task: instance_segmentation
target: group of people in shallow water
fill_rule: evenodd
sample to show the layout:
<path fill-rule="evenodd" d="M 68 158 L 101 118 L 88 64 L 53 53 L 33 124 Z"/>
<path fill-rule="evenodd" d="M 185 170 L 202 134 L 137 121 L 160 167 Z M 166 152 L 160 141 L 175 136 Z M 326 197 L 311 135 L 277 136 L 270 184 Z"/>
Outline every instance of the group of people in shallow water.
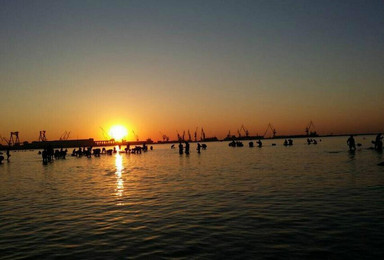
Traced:
<path fill-rule="evenodd" d="M 383 150 L 383 137 L 381 133 L 379 133 L 378 135 L 377 133 L 375 140 L 370 142 L 375 145 L 374 146 L 374 147 L 370 149 L 373 149 L 377 151 L 382 152 Z M 355 151 L 356 149 L 356 143 L 353 135 L 351 135 L 347 140 L 347 144 L 349 148 L 350 151 Z M 357 146 L 361 146 L 360 142 L 359 144 L 358 142 Z"/>
<path fill-rule="evenodd" d="M 93 147 L 80 147 L 77 149 L 73 149 L 71 156 L 74 157 L 81 157 L 85 156 L 89 158 L 93 156 L 98 157 L 102 154 L 111 155 L 118 152 L 115 146 L 113 149 L 99 148 L 93 149 Z M 43 165 L 53 161 L 53 159 L 65 159 L 67 154 L 67 149 L 54 150 L 51 146 L 47 146 L 43 151 L 38 153 L 41 154 L 43 161 Z M 122 151 L 120 146 L 120 150 L 119 153 L 131 153 L 136 154 L 148 151 L 148 147 L 145 143 L 141 146 L 136 146 L 131 149 L 129 143 L 126 148 Z M 150 146 L 150 150 L 154 150 L 152 146 Z"/>
<path fill-rule="evenodd" d="M 101 150 L 100 148 L 93 149 L 93 147 L 83 148 L 82 150 L 81 146 L 78 150 L 74 149 L 72 153 L 72 156 L 76 157 L 80 157 L 84 156 L 91 157 L 92 155 L 96 157 L 100 157 L 100 155 L 111 155 L 117 153 L 117 152 L 122 153 L 128 153 L 139 154 L 143 152 L 147 152 L 148 151 L 148 147 L 145 143 L 141 146 L 135 146 L 135 147 L 131 149 L 130 144 L 127 144 L 126 148 L 122 149 L 121 150 L 121 146 L 119 146 L 119 152 L 114 146 L 113 149 L 106 149 L 104 146 Z M 150 146 L 150 150 L 153 150 L 153 146 Z"/>
<path fill-rule="evenodd" d="M 42 151 L 43 152 L 39 151 L 39 155 L 40 153 L 42 155 L 43 163 L 46 164 L 53 161 L 53 158 L 57 159 L 56 160 L 60 159 L 64 159 L 66 158 L 67 150 L 62 148 L 59 150 L 54 150 L 54 148 L 49 145 L 49 146 Z"/>
<path fill-rule="evenodd" d="M 185 152 L 186 155 L 190 154 L 190 145 L 188 141 L 184 141 L 185 145 L 184 147 L 181 141 L 180 141 L 178 146 L 179 150 L 179 154 L 181 155 Z M 208 145 L 204 144 L 197 143 L 197 149 L 196 147 L 197 153 L 200 153 L 201 151 L 201 149 L 206 150 Z M 171 145 L 171 149 L 174 149 L 175 147 L 175 145 Z"/>
<path fill-rule="evenodd" d="M 243 147 L 244 145 L 241 141 L 237 141 L 233 140 L 228 144 L 228 146 L 233 147 Z M 291 139 L 285 139 L 284 143 L 282 144 L 285 146 L 292 146 L 293 144 L 293 140 Z M 256 141 L 257 147 L 261 148 L 263 145 L 262 141 L 260 139 Z M 252 141 L 248 143 L 248 146 L 252 148 L 253 146 L 254 148 L 254 142 Z M 276 144 L 274 143 L 272 143 L 272 146 L 276 146 Z"/>
<path fill-rule="evenodd" d="M 231 140 L 233 141 L 228 144 L 228 145 L 232 147 L 242 147 L 244 146 L 242 142 L 240 141 Z M 251 142 L 249 143 L 250 147 L 253 146 L 253 142 Z"/>
<path fill-rule="evenodd" d="M 316 139 L 308 138 L 307 139 L 307 143 L 308 145 L 313 144 L 317 145 L 315 144 L 317 144 L 317 140 Z M 321 139 L 320 140 L 321 142 Z"/>
<path fill-rule="evenodd" d="M 292 139 L 288 139 L 288 141 L 286 138 L 283 144 L 285 146 L 292 146 L 293 144 L 293 140 Z"/>

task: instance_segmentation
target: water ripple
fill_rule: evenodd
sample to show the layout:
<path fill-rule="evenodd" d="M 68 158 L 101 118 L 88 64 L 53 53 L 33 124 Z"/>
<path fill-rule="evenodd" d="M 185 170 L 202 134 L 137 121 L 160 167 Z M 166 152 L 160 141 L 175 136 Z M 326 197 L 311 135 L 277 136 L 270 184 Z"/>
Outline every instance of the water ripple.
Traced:
<path fill-rule="evenodd" d="M 382 244 L 384 240 L 384 200 L 384 173 L 377 168 L 377 163 L 383 160 L 382 156 L 373 156 L 372 151 L 357 151 L 353 161 L 336 138 L 330 144 L 325 140 L 315 149 L 306 145 L 290 147 L 288 154 L 286 147 L 272 147 L 267 145 L 261 149 L 230 149 L 223 143 L 210 144 L 209 149 L 199 155 L 181 156 L 167 146 L 156 146 L 154 151 L 139 155 L 107 156 L 89 159 L 70 158 L 44 166 L 35 157 L 35 153 L 16 153 L 11 164 L 4 164 L 0 170 L 0 259 L 48 258 L 140 259 L 155 258 L 189 259 L 194 258 L 266 259 L 287 258 L 378 258 L 383 255 Z"/>

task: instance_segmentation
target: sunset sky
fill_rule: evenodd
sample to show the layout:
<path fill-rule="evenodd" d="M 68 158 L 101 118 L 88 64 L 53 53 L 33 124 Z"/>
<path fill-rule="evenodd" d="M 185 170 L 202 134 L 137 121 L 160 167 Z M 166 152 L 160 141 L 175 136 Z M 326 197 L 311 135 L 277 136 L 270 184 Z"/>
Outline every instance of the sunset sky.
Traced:
<path fill-rule="evenodd" d="M 129 139 L 133 139 L 132 130 L 142 139 L 160 140 L 162 131 L 174 140 L 176 133 L 203 127 L 208 136 L 225 137 L 229 129 L 234 134 L 243 123 L 252 135 L 263 134 L 270 122 L 279 134 L 304 134 L 305 127 L 312 119 L 319 134 L 340 133 L 384 132 L 384 0 L 321 0 L 282 0 L 216 1 L 212 0 L 138 1 L 34 1 L 0 0 L 0 78 L 1 100 L 0 135 L 8 137 L 10 131 L 19 131 L 21 142 L 38 140 L 39 130 L 46 130 L 48 140 L 58 139 L 64 131 L 71 131 L 71 138 L 87 138 L 104 139 L 100 126 L 107 131 L 113 125 L 119 124 L 128 127 Z"/>

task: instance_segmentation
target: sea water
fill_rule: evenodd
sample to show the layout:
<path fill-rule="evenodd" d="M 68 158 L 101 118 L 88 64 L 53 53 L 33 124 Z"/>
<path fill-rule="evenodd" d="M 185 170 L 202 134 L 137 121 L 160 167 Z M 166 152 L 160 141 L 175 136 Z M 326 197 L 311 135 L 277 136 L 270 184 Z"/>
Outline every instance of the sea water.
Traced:
<path fill-rule="evenodd" d="M 283 140 L 264 140 L 262 148 L 248 148 L 248 141 L 244 141 L 244 147 L 229 147 L 227 142 L 207 143 L 208 149 L 197 153 L 196 144 L 191 143 L 191 154 L 178 155 L 178 149 L 171 149 L 170 144 L 154 145 L 154 150 L 139 154 L 115 154 L 111 156 L 104 155 L 99 158 L 73 157 L 43 165 L 41 157 L 36 151 L 12 152 L 10 161 L 0 165 L 0 259 L 36 258 L 91 259 L 173 258 L 184 259 L 248 259 L 327 258 L 340 259 L 383 258 L 384 228 L 384 167 L 376 165 L 384 160 L 382 154 L 369 149 L 374 136 L 358 136 L 355 141 L 362 144 L 355 153 L 347 150 L 346 137 L 321 138 L 316 145 L 307 145 L 305 139 L 294 139 L 294 145 L 289 147 L 282 146 Z"/>

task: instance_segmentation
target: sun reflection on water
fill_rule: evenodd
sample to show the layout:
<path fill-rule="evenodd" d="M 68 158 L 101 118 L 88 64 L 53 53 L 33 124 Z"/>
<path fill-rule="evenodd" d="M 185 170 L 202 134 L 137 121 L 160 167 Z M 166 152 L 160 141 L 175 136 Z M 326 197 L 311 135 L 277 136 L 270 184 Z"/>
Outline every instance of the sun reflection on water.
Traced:
<path fill-rule="evenodd" d="M 122 197 L 124 192 L 124 182 L 122 177 L 123 169 L 124 171 L 122 156 L 118 153 L 116 153 L 115 163 L 116 169 L 116 173 L 115 171 L 116 177 L 116 190 L 115 188 L 116 193 L 115 193 L 117 197 Z M 120 206 L 123 203 L 119 203 Z"/>

